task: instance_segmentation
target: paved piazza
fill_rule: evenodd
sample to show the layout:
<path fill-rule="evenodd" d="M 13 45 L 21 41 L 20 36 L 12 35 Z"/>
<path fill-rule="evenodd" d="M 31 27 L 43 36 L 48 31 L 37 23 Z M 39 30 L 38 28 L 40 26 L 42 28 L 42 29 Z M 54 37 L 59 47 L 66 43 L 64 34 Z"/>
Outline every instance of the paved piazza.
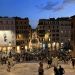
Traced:
<path fill-rule="evenodd" d="M 4 66 L 0 65 L 0 75 L 38 75 L 38 65 L 39 67 L 38 63 L 19 63 L 21 64 L 16 64 L 15 66 L 11 68 L 11 72 L 7 72 L 7 68 L 6 65 L 2 65 Z M 75 75 L 75 68 L 74 70 L 70 64 L 61 64 L 65 70 L 65 74 L 63 75 Z M 49 69 L 47 69 L 47 65 L 48 64 L 44 63 L 44 75 L 54 75 L 53 68 L 53 67 Z"/>

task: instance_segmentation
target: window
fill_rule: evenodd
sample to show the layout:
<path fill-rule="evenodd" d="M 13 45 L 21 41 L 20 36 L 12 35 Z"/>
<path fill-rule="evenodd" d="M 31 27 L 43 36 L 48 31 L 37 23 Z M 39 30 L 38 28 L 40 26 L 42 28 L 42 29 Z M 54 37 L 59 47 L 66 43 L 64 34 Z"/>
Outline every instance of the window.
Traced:
<path fill-rule="evenodd" d="M 13 20 L 12 22 L 11 20 L 11 24 L 14 24 Z"/>
<path fill-rule="evenodd" d="M 43 28 L 44 30 L 44 25 Z"/>
<path fill-rule="evenodd" d="M 50 29 L 50 26 L 49 27 Z"/>
<path fill-rule="evenodd" d="M 0 24 L 3 24 L 2 20 L 1 22 L 0 20 Z"/>
<path fill-rule="evenodd" d="M 59 28 L 59 26 L 56 27 Z"/>
<path fill-rule="evenodd" d="M 55 34 L 51 35 L 54 36 L 55 36 Z"/>
<path fill-rule="evenodd" d="M 54 30 L 54 25 L 53 28 Z"/>
<path fill-rule="evenodd" d="M 52 30 L 52 32 L 55 32 L 55 30 Z"/>
<path fill-rule="evenodd" d="M 52 41 L 55 41 L 55 38 L 52 38 Z"/>
<path fill-rule="evenodd" d="M 72 22 L 71 27 L 73 30 L 73 24 Z"/>
<path fill-rule="evenodd" d="M 63 33 L 63 31 L 60 32 Z"/>
<path fill-rule="evenodd" d="M 56 38 L 56 40 L 59 40 L 59 38 Z"/>
<path fill-rule="evenodd" d="M 56 36 L 59 36 L 59 34 L 56 34 Z"/>
<path fill-rule="evenodd" d="M 59 30 L 56 30 L 56 32 L 59 32 Z"/>
<path fill-rule="evenodd" d="M 8 24 L 8 21 L 6 21 L 6 24 Z"/>

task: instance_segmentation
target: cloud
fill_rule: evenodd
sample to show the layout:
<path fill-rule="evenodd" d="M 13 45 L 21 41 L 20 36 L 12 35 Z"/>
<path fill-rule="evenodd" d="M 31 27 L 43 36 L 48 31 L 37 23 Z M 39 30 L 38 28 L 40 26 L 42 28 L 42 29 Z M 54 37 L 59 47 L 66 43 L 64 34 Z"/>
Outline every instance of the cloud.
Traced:
<path fill-rule="evenodd" d="M 70 4 L 75 3 L 75 0 L 61 0 L 63 2 L 58 1 L 60 0 L 55 1 L 49 0 L 51 1 L 49 1 L 45 4 L 41 4 L 40 6 L 36 6 L 39 8 L 43 10 L 47 10 L 50 11 L 48 10 L 53 11 L 59 11 L 64 9 L 67 4 Z"/>
<path fill-rule="evenodd" d="M 49 10 L 54 11 L 61 10 L 63 7 L 60 3 L 59 1 L 53 1 L 52 0 L 48 1 L 46 4 L 42 4 L 38 6 L 37 7 L 43 10 Z"/>
<path fill-rule="evenodd" d="M 64 0 L 63 3 L 75 3 L 75 0 Z"/>
<path fill-rule="evenodd" d="M 63 5 L 56 7 L 52 10 L 55 11 L 59 11 L 63 9 L 64 9 Z"/>
<path fill-rule="evenodd" d="M 57 5 L 57 2 L 47 2 L 47 4 L 42 7 L 42 9 L 51 10 Z"/>

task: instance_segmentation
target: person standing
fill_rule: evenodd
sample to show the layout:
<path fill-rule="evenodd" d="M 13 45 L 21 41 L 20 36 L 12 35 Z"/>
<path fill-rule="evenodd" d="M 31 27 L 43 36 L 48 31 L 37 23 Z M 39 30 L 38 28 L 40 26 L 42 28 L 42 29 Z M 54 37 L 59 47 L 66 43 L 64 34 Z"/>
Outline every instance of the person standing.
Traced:
<path fill-rule="evenodd" d="M 38 75 L 44 75 L 43 63 L 41 61 L 39 64 Z"/>
<path fill-rule="evenodd" d="M 56 57 L 54 58 L 53 59 L 53 65 L 57 67 L 58 67 L 58 58 Z"/>
<path fill-rule="evenodd" d="M 59 75 L 59 72 L 57 67 L 55 65 L 54 67 L 54 75 Z"/>
<path fill-rule="evenodd" d="M 73 60 L 72 58 L 72 65 L 74 69 L 75 62 L 74 58 Z"/>
<path fill-rule="evenodd" d="M 7 66 L 7 71 L 10 72 L 11 66 L 9 60 Z"/>
<path fill-rule="evenodd" d="M 48 59 L 48 68 L 50 68 L 52 63 L 52 59 L 50 59 L 52 58 Z"/>
<path fill-rule="evenodd" d="M 11 56 L 9 56 L 7 62 L 7 71 L 11 72 L 10 71 L 11 67 L 14 66 L 13 57 Z"/>
<path fill-rule="evenodd" d="M 63 69 L 60 65 L 59 67 L 59 71 L 58 69 L 59 73 L 59 75 L 63 75 L 65 73 L 64 68 Z"/>
<path fill-rule="evenodd" d="M 11 66 L 11 56 L 9 56 L 7 62 L 7 71 L 10 72 Z"/>

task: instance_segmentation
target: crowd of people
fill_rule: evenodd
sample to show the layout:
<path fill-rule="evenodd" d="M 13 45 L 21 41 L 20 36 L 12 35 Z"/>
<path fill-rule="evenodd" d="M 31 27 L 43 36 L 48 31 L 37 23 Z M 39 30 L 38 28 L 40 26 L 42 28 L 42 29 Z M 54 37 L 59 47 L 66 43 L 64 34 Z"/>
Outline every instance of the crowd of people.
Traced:
<path fill-rule="evenodd" d="M 32 61 L 32 60 L 35 60 L 35 61 L 37 60 L 37 61 L 42 61 L 39 63 L 39 68 L 38 68 L 38 75 L 44 75 L 44 68 L 43 68 L 43 62 L 46 62 L 48 64 L 47 69 L 51 68 L 51 67 L 54 67 L 54 73 L 55 75 L 63 75 L 65 73 L 64 68 L 61 67 L 61 65 L 59 65 L 59 61 L 60 61 L 60 59 L 58 59 L 58 57 L 48 57 L 46 59 L 42 59 L 42 57 L 39 56 L 39 57 L 37 56 L 37 57 L 35 57 L 31 55 L 28 55 L 28 54 L 23 54 L 24 55 L 16 54 L 16 55 L 11 55 L 11 52 L 8 57 L 5 57 L 5 56 L 0 58 L 0 61 L 2 65 L 5 64 L 7 65 L 7 70 L 9 72 L 11 71 L 11 67 L 13 67 L 17 63 L 25 62 L 25 61 Z M 74 69 L 74 66 L 75 66 L 75 59 L 74 58 L 69 59 L 71 61 L 71 63 Z M 46 60 L 44 61 L 44 60 Z M 64 63 L 66 63 L 64 62 Z M 38 57 L 38 58 L 37 58 Z"/>
<path fill-rule="evenodd" d="M 61 64 L 58 69 L 55 65 L 54 68 L 54 75 L 62 75 L 66 72 L 65 71 L 63 67 L 61 67 Z M 43 62 L 39 62 L 38 75 L 44 75 L 44 73 Z"/>

